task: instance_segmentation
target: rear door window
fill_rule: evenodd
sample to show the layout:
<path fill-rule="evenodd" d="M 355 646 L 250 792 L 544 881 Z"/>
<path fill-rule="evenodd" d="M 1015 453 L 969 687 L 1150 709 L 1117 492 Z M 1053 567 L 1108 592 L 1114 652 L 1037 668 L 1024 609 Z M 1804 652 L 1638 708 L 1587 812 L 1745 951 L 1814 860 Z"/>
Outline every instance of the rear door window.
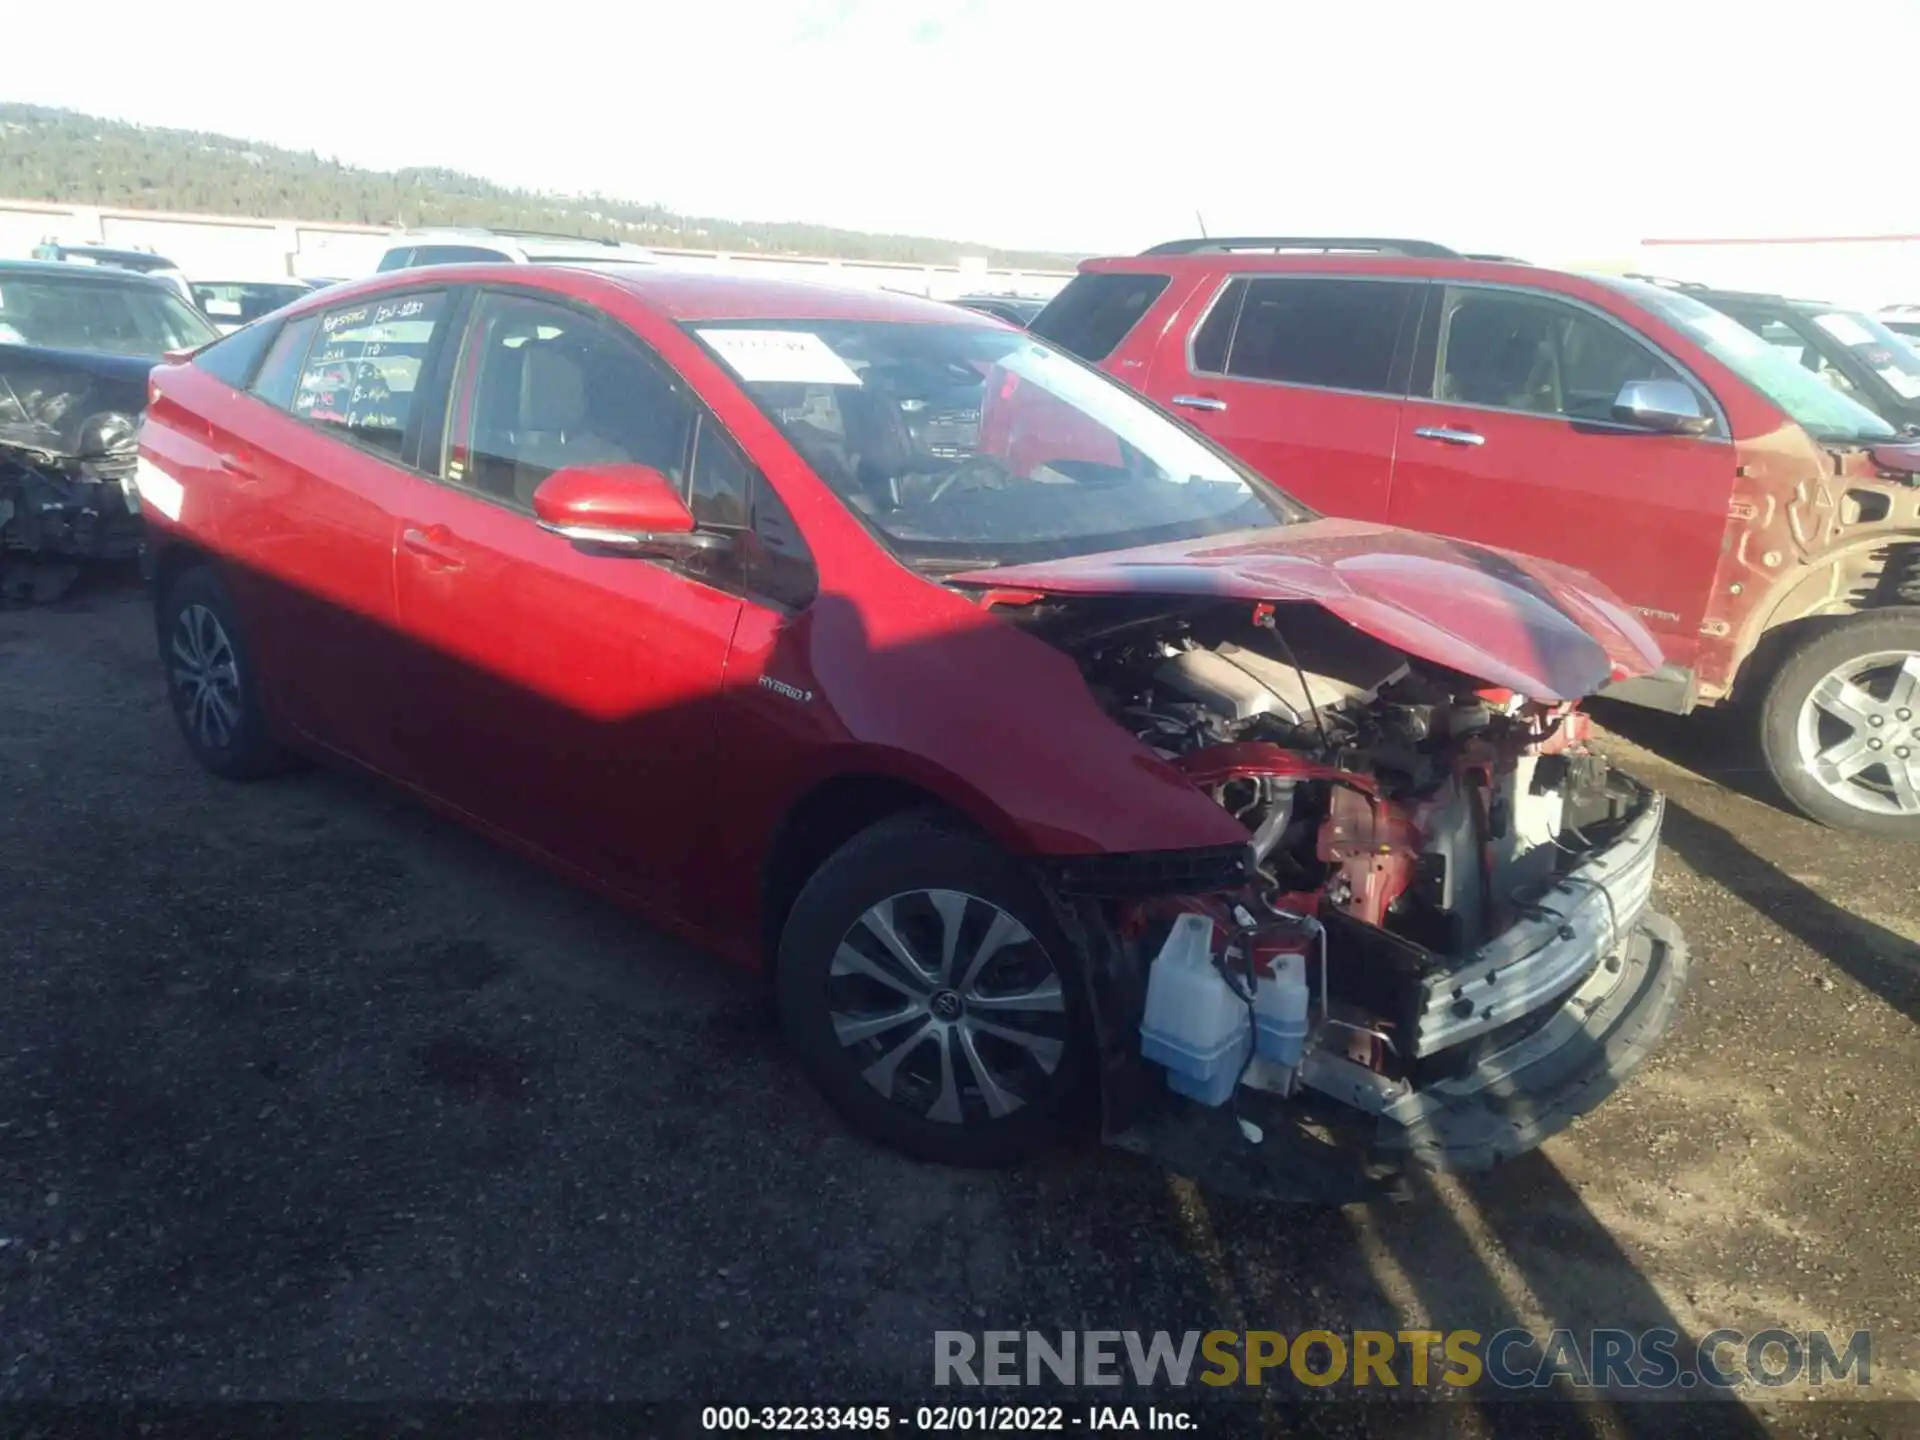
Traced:
<path fill-rule="evenodd" d="M 1226 373 L 1233 377 L 1362 392 L 1398 394 L 1403 387 L 1396 374 L 1396 361 L 1421 282 L 1314 277 L 1249 279 L 1228 338 L 1206 333 L 1196 339 L 1196 365 L 1201 358 L 1199 341 L 1226 340 Z"/>
<path fill-rule="evenodd" d="M 1089 363 L 1108 357 L 1170 283 L 1165 274 L 1100 272 L 1078 275 L 1042 310 L 1029 327 L 1032 333 Z"/>
<path fill-rule="evenodd" d="M 424 364 L 447 307 L 445 291 L 386 296 L 326 312 L 320 317 L 318 331 L 299 376 L 291 407 L 295 416 L 368 447 L 398 458 Z"/>

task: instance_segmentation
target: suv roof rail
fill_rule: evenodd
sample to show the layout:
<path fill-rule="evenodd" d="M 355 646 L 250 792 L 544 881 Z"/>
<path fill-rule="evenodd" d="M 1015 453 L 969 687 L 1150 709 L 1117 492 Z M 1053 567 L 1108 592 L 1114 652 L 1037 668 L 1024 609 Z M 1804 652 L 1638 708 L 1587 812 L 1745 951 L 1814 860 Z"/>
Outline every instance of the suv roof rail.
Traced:
<path fill-rule="evenodd" d="M 1451 249 L 1429 241 L 1371 237 L 1319 237 L 1232 236 L 1189 238 L 1160 243 L 1141 253 L 1150 256 L 1162 256 L 1249 251 L 1354 252 L 1393 256 L 1452 259 L 1460 257 Z"/>

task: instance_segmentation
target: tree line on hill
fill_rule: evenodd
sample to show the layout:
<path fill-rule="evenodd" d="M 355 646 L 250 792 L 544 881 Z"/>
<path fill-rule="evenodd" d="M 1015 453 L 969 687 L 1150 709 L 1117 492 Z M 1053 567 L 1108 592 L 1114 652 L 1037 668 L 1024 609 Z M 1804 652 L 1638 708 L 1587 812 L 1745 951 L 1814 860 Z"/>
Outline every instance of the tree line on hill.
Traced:
<path fill-rule="evenodd" d="M 54 108 L 0 102 L 0 198 L 240 216 L 403 226 L 478 226 L 547 231 L 667 247 L 811 255 L 949 265 L 964 253 L 1003 267 L 1071 269 L 1080 256 L 1005 249 L 929 237 L 865 232 L 799 222 L 749 222 L 686 216 L 658 205 L 594 196 L 564 196 L 508 187 L 455 171 L 427 167 L 378 172 L 322 157 L 219 135 L 136 125 Z"/>

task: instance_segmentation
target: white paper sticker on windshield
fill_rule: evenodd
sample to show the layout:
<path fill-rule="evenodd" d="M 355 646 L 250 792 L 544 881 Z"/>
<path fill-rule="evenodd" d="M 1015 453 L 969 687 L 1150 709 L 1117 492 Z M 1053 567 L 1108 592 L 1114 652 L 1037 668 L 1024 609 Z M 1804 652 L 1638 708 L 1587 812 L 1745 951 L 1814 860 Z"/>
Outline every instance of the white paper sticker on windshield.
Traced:
<path fill-rule="evenodd" d="M 1828 313 L 1816 316 L 1816 323 L 1828 334 L 1841 343 L 1850 346 L 1868 345 L 1874 343 L 1875 338 L 1870 330 L 1855 317 L 1844 313 Z"/>
<path fill-rule="evenodd" d="M 713 328 L 696 332 L 744 382 L 860 386 L 860 377 L 815 333 L 802 331 Z"/>
<path fill-rule="evenodd" d="M 205 313 L 210 315 L 239 316 L 242 312 L 242 307 L 240 302 L 233 300 L 210 298 L 204 304 Z"/>

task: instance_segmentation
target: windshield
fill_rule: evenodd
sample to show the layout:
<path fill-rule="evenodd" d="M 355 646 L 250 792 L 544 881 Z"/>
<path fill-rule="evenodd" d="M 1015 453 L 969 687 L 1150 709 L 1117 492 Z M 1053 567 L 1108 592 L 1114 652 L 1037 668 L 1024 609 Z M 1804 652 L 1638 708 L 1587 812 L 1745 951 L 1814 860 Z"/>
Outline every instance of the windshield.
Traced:
<path fill-rule="evenodd" d="M 1895 437 L 1895 428 L 1868 409 L 1837 390 L 1731 316 L 1679 292 L 1638 281 L 1611 279 L 1607 282 L 1674 326 L 1782 409 L 1815 439 L 1836 442 L 1880 441 Z"/>
<path fill-rule="evenodd" d="M 1920 400 L 1920 354 L 1912 350 L 1910 342 L 1873 317 L 1858 312 L 1829 311 L 1813 313 L 1813 323 L 1831 338 L 1846 347 L 1904 400 Z"/>
<path fill-rule="evenodd" d="M 821 321 L 690 325 L 691 330 L 734 375 L 827 484 L 897 553 L 909 561 L 981 565 L 1056 558 L 1294 521 L 1309 513 L 1126 389 L 1021 332 L 963 324 Z"/>
<path fill-rule="evenodd" d="M 199 309 L 217 324 L 236 326 L 249 323 L 312 292 L 308 285 L 296 281 L 281 282 L 195 282 L 191 288 Z"/>
<path fill-rule="evenodd" d="M 194 309 L 171 292 L 140 282 L 76 277 L 72 280 L 39 274 L 29 276 L 0 272 L 0 343 L 157 358 L 170 349 L 196 348 L 219 337 L 216 329 Z"/>

